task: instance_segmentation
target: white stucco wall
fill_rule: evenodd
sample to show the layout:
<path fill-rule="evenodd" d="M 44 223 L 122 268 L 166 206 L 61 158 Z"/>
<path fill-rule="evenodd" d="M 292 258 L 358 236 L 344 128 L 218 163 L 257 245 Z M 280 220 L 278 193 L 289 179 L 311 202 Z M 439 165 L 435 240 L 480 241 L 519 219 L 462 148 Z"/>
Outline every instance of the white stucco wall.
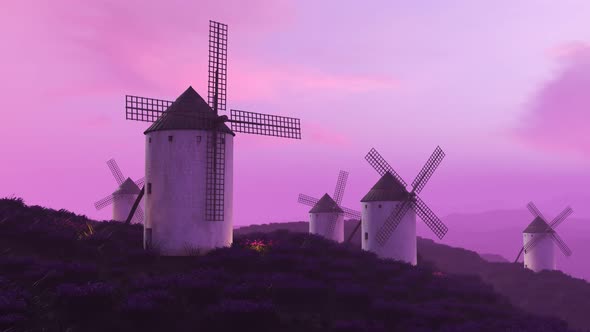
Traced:
<path fill-rule="evenodd" d="M 410 209 L 384 245 L 382 247 L 377 241 L 377 234 L 386 220 L 400 202 L 383 201 L 381 202 L 361 202 L 362 220 L 361 225 L 362 249 L 374 252 L 381 258 L 389 258 L 406 262 L 416 266 L 417 263 L 416 234 L 416 216 L 414 211 Z"/>
<path fill-rule="evenodd" d="M 169 131 L 157 131 L 146 134 L 146 179 L 144 237 L 148 229 L 151 229 L 151 239 L 153 246 L 164 255 L 187 255 L 187 249 L 201 249 L 206 250 L 231 245 L 233 238 L 233 135 L 225 134 L 225 168 L 224 221 L 205 221 L 206 169 L 206 159 L 208 132 L 200 130 L 171 130 Z M 151 193 L 148 193 L 148 188 L 151 183 Z M 169 136 L 174 138 L 169 142 Z"/>
<path fill-rule="evenodd" d="M 126 221 L 130 211 L 138 195 L 130 194 L 115 194 L 112 206 L 112 213 L 113 211 L 112 219 L 114 220 L 123 222 Z"/>
<path fill-rule="evenodd" d="M 524 261 L 525 267 L 536 272 L 543 270 L 555 270 L 556 266 L 555 260 L 554 245 L 550 235 L 545 233 L 523 233 L 523 244 L 525 245 L 535 237 L 542 237 L 542 239 L 534 245 L 532 249 L 524 253 Z"/>
<path fill-rule="evenodd" d="M 340 213 L 310 213 L 310 217 L 309 230 L 310 233 L 319 235 L 331 240 L 338 242 L 344 242 L 344 214 Z M 334 228 L 330 230 L 330 223 L 335 221 Z"/>

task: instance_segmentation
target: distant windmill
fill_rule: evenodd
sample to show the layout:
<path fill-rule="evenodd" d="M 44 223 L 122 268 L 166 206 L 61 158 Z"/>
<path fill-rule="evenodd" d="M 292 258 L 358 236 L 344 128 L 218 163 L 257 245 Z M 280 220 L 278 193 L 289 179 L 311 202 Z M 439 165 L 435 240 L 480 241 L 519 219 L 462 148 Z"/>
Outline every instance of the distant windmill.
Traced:
<path fill-rule="evenodd" d="M 570 249 L 555 231 L 555 228 L 563 222 L 567 217 L 573 213 L 572 207 L 567 207 L 548 224 L 545 218 L 533 202 L 528 202 L 527 207 L 535 218 L 532 221 L 523 232 L 523 246 L 516 257 L 515 264 L 519 259 L 524 251 L 524 267 L 537 272 L 543 270 L 553 270 L 556 268 L 553 242 L 562 251 L 565 256 L 569 257 L 573 253 Z"/>
<path fill-rule="evenodd" d="M 146 187 L 142 189 L 128 218 L 132 217 L 145 192 L 146 220 L 144 224 L 144 247 L 156 245 L 163 255 L 184 255 L 188 253 L 187 249 L 208 249 L 231 245 L 233 236 L 233 138 L 237 132 L 297 139 L 301 139 L 299 119 L 231 109 L 230 119 L 225 115 L 220 116 L 218 110 L 226 110 L 227 25 L 210 20 L 209 37 L 208 104 L 191 86 L 174 101 L 126 95 L 126 119 L 154 123 L 144 132 L 146 139 Z M 231 129 L 225 125 L 231 123 Z"/>
<path fill-rule="evenodd" d="M 118 165 L 114 159 L 109 159 L 107 164 L 119 187 L 116 191 L 95 203 L 95 208 L 98 210 L 102 209 L 107 206 L 112 204 L 113 208 L 112 220 L 121 221 L 128 221 L 127 218 L 135 201 L 140 193 L 140 187 L 143 187 L 145 179 L 144 177 L 134 182 L 129 178 L 125 178 Z M 143 219 L 144 215 L 141 207 L 137 207 L 138 210 L 133 219 L 134 223 L 143 223 Z"/>
<path fill-rule="evenodd" d="M 416 213 L 441 240 L 449 229 L 442 222 L 417 194 L 420 193 L 434 172 L 441 162 L 445 155 L 441 148 L 437 147 L 435 151 L 412 183 L 412 191 L 408 192 L 404 181 L 374 148 L 364 157 L 374 169 L 381 175 L 380 179 L 362 199 L 362 230 L 362 249 L 374 252 L 380 257 L 404 261 L 414 265 L 417 265 L 416 242 L 416 223 L 415 219 Z"/>
<path fill-rule="evenodd" d="M 313 207 L 310 211 L 310 217 L 309 232 L 313 234 L 317 234 L 334 241 L 343 242 L 344 238 L 344 217 L 360 220 L 361 215 L 360 212 L 341 206 L 341 204 L 349 173 L 341 170 L 339 174 L 333 198 L 326 193 L 320 200 L 303 194 L 299 194 L 298 202 Z"/>

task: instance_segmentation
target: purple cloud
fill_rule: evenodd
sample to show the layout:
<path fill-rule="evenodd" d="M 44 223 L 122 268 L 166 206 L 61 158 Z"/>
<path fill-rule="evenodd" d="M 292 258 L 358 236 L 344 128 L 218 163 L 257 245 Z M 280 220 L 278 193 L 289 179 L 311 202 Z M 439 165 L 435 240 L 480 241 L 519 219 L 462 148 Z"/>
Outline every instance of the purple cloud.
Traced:
<path fill-rule="evenodd" d="M 561 62 L 561 67 L 555 76 L 544 84 L 536 93 L 528 105 L 528 112 L 524 118 L 525 123 L 518 131 L 517 135 L 526 141 L 541 148 L 552 150 L 558 150 L 586 154 L 590 151 L 590 105 L 590 45 L 581 43 L 570 43 L 551 50 L 551 54 Z"/>

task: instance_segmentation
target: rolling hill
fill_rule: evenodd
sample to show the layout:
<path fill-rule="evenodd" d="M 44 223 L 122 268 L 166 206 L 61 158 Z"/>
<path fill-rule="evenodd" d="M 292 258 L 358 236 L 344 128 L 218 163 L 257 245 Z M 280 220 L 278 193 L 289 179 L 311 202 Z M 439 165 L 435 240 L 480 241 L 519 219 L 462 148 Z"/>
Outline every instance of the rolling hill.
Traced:
<path fill-rule="evenodd" d="M 529 313 L 511 305 L 507 298 L 498 294 L 478 276 L 444 273 L 427 262 L 417 267 L 389 260 L 381 260 L 370 253 L 300 232 L 277 231 L 236 234 L 233 246 L 206 252 L 191 251 L 191 257 L 160 257 L 156 251 L 141 249 L 142 230 L 140 225 L 127 225 L 117 222 L 97 222 L 64 210 L 57 211 L 37 206 L 26 206 L 21 199 L 1 199 L 0 204 L 0 328 L 9 331 L 196 331 L 399 331 L 572 331 L 563 320 Z M 476 256 L 470 264 L 477 264 Z"/>
<path fill-rule="evenodd" d="M 483 253 L 485 254 L 480 254 L 480 257 L 486 261 L 488 262 L 497 263 L 508 263 L 509 261 L 505 258 L 500 255 L 495 254 Z"/>
<path fill-rule="evenodd" d="M 590 306 L 590 284 L 584 280 L 572 277 L 559 271 L 544 271 L 540 273 L 535 273 L 524 269 L 521 263 L 502 263 L 488 262 L 476 252 L 437 243 L 432 240 L 418 237 L 418 247 L 419 263 L 430 265 L 446 273 L 464 275 L 476 275 L 493 287 L 495 291 L 509 299 L 513 305 L 531 313 L 558 317 L 566 321 L 575 328 L 590 330 L 590 316 L 587 311 Z M 275 231 L 281 229 L 286 229 L 293 232 L 308 232 L 308 222 L 293 222 L 291 223 L 253 225 L 240 228 L 236 230 L 236 234 L 244 235 L 255 232 Z M 352 221 L 346 221 L 345 226 L 345 239 L 349 236 L 357 222 Z M 360 247 L 360 232 L 357 231 L 352 241 L 356 249 Z"/>
<path fill-rule="evenodd" d="M 492 253 L 500 255 L 513 262 L 522 244 L 522 231 L 532 219 L 529 212 L 524 209 L 522 211 L 514 210 L 501 210 L 470 214 L 452 214 L 442 218 L 450 230 L 442 242 L 452 246 L 466 248 L 481 253 Z M 556 229 L 558 233 L 573 251 L 573 255 L 569 257 L 564 256 L 560 251 L 556 251 L 557 268 L 572 276 L 590 281 L 590 220 L 579 218 L 575 214 Z M 421 233 L 429 236 L 428 232 Z M 548 214 L 548 218 L 553 217 Z"/>

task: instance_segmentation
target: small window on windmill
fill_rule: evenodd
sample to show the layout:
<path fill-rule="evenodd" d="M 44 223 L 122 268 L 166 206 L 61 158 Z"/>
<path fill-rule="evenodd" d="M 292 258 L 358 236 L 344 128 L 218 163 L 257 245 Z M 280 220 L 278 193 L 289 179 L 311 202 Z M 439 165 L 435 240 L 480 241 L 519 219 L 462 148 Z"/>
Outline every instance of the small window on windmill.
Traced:
<path fill-rule="evenodd" d="M 152 185 L 153 184 L 149 183 L 147 185 L 147 194 L 151 194 L 152 189 Z"/>
<path fill-rule="evenodd" d="M 151 137 L 149 137 L 148 140 L 149 143 L 153 142 L 152 141 Z"/>
<path fill-rule="evenodd" d="M 365 232 L 365 240 L 368 240 L 368 232 Z"/>
<path fill-rule="evenodd" d="M 369 208 L 368 207 L 367 203 L 366 205 L 365 203 L 365 209 Z"/>
<path fill-rule="evenodd" d="M 380 204 L 379 203 L 378 208 L 381 208 L 383 206 Z"/>
<path fill-rule="evenodd" d="M 173 141 L 173 136 L 168 136 L 168 141 L 171 142 Z"/>
<path fill-rule="evenodd" d="M 201 140 L 201 136 L 196 136 L 196 140 L 197 144 L 200 144 Z"/>

